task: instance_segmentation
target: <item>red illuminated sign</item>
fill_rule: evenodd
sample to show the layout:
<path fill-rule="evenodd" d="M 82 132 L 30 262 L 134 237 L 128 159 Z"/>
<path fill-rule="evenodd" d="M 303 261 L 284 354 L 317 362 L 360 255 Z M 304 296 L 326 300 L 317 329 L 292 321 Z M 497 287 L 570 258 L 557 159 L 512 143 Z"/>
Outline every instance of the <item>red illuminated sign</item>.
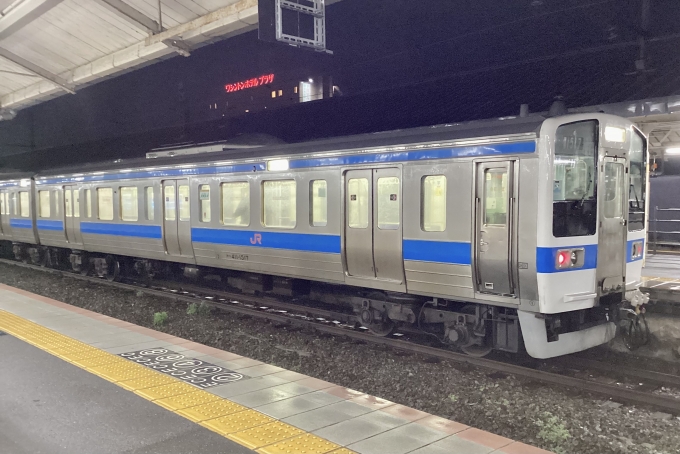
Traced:
<path fill-rule="evenodd" d="M 267 74 L 269 75 L 264 75 L 254 78 L 248 80 L 226 85 L 225 88 L 227 92 L 234 92 L 239 91 L 245 89 L 252 88 L 273 83 L 275 75 L 273 74 Z"/>

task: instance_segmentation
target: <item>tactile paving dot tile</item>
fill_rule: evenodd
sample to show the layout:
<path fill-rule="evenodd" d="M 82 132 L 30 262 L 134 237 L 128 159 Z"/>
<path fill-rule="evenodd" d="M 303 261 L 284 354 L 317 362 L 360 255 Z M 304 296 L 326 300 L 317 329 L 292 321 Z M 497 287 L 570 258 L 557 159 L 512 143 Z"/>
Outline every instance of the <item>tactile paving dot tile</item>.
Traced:
<path fill-rule="evenodd" d="M 276 443 L 305 433 L 304 431 L 282 422 L 277 421 L 228 435 L 229 438 L 249 448 L 254 449 Z"/>
<path fill-rule="evenodd" d="M 225 416 L 247 410 L 248 408 L 230 401 L 224 400 L 218 400 L 212 402 L 179 410 L 177 410 L 177 413 L 195 422 L 200 422 Z"/>
<path fill-rule="evenodd" d="M 136 393 L 150 400 L 157 400 L 188 393 L 196 391 L 197 388 L 184 383 L 179 382 L 139 390 L 135 390 Z"/>
<path fill-rule="evenodd" d="M 154 387 L 173 383 L 177 383 L 177 379 L 164 375 L 160 374 L 156 374 L 119 382 L 117 384 L 122 387 L 131 391 Z"/>
<path fill-rule="evenodd" d="M 254 410 L 245 410 L 240 412 L 214 419 L 201 422 L 200 424 L 223 435 L 238 432 L 268 423 L 274 421 L 274 419 Z"/>
<path fill-rule="evenodd" d="M 329 453 L 327 454 L 357 454 L 357 453 L 348 449 L 343 447 L 344 448 L 342 448 L 332 451 Z"/>
<path fill-rule="evenodd" d="M 258 449 L 257 452 L 263 454 L 324 454 L 342 447 L 317 436 L 310 434 L 304 434 Z"/>
<path fill-rule="evenodd" d="M 201 390 L 162 399 L 156 400 L 155 403 L 173 411 L 196 406 L 221 399 L 220 397 L 205 391 L 199 391 Z"/>
<path fill-rule="evenodd" d="M 126 361 L 114 355 L 108 355 L 106 356 L 101 356 L 92 358 L 84 359 L 74 359 L 71 357 L 68 359 L 72 359 L 74 363 L 82 367 L 91 368 L 111 364 L 113 364 Z"/>
<path fill-rule="evenodd" d="M 102 366 L 86 369 L 97 375 L 112 382 L 116 382 L 140 378 L 157 374 L 157 372 L 141 367 L 137 369 L 135 368 L 128 369 L 115 367 L 104 365 L 106 366 Z"/>
<path fill-rule="evenodd" d="M 69 360 L 72 362 L 102 357 L 110 355 L 109 353 L 98 350 L 93 350 L 91 351 L 86 351 L 82 353 L 75 353 L 70 355 Z"/>

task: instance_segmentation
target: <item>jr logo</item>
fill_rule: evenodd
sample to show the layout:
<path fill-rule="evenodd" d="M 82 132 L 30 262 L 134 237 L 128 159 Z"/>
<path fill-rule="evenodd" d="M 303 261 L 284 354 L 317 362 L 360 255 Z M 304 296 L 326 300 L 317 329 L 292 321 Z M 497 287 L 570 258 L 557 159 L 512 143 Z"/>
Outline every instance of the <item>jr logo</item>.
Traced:
<path fill-rule="evenodd" d="M 250 243 L 254 245 L 257 244 L 262 244 L 262 236 L 260 233 L 256 233 L 253 237 L 250 238 Z"/>

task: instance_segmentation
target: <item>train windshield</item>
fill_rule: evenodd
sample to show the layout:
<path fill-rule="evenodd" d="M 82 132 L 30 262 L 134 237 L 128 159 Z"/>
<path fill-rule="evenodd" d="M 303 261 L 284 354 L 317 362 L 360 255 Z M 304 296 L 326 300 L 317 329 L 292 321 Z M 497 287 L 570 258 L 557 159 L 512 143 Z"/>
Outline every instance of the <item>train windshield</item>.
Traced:
<path fill-rule="evenodd" d="M 647 176 L 647 157 L 646 142 L 643 136 L 636 130 L 631 141 L 631 147 L 629 156 L 630 166 L 629 207 L 629 230 L 631 231 L 644 229 L 645 223 L 646 178 Z"/>
<path fill-rule="evenodd" d="M 553 236 L 560 237 L 594 235 L 596 230 L 597 215 L 597 174 L 596 170 L 598 138 L 598 122 L 594 120 L 566 124 L 559 127 L 556 132 L 555 143 L 553 186 Z"/>

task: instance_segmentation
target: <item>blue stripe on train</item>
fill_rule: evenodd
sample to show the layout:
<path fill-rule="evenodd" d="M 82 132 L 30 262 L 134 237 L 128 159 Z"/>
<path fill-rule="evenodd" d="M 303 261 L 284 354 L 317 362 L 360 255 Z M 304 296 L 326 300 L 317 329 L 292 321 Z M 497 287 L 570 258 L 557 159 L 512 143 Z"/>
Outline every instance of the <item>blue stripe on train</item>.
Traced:
<path fill-rule="evenodd" d="M 86 234 L 92 234 L 142 238 L 153 239 L 162 239 L 162 231 L 161 226 L 155 225 L 118 224 L 101 223 L 85 222 L 81 222 L 80 227 L 81 233 Z"/>
<path fill-rule="evenodd" d="M 352 165 L 372 163 L 395 162 L 426 160 L 446 159 L 459 157 L 504 155 L 505 154 L 534 153 L 536 149 L 536 141 L 525 142 L 448 148 L 426 150 L 371 154 L 363 154 L 301 160 L 291 160 L 288 166 L 292 169 L 312 167 Z"/>
<path fill-rule="evenodd" d="M 192 242 L 218 244 L 294 250 L 299 251 L 340 254 L 341 250 L 341 236 L 333 235 L 309 234 L 253 231 L 199 228 L 192 228 Z"/>
<path fill-rule="evenodd" d="M 31 219 L 10 219 L 10 226 L 13 228 L 32 229 L 33 227 L 33 223 Z"/>
<path fill-rule="evenodd" d="M 632 258 L 632 254 L 633 244 L 639 242 L 643 243 L 642 244 L 643 249 L 644 251 L 644 239 L 636 239 L 632 240 L 628 240 L 627 242 L 626 255 L 626 259 L 627 263 L 638 261 L 643 259 L 644 254 L 642 254 L 638 257 L 634 259 Z"/>
<path fill-rule="evenodd" d="M 552 273 L 572 271 L 591 269 L 595 269 L 597 266 L 597 245 L 576 245 L 572 246 L 548 247 L 537 247 L 536 252 L 536 268 L 538 273 Z M 577 268 L 556 269 L 557 254 L 559 250 L 568 249 L 574 249 L 577 248 L 584 248 L 584 266 Z"/>
<path fill-rule="evenodd" d="M 403 240 L 403 254 L 404 260 L 422 261 L 464 265 L 471 265 L 471 243 L 461 242 L 428 241 L 420 240 Z"/>
<path fill-rule="evenodd" d="M 64 226 L 63 221 L 51 220 L 37 220 L 37 226 L 39 230 L 60 231 L 64 231 Z"/>
<path fill-rule="evenodd" d="M 410 151 L 360 154 L 332 157 L 295 160 L 290 160 L 289 169 L 315 167 L 364 164 L 371 163 L 396 162 L 443 159 L 462 157 L 471 157 L 529 153 L 536 152 L 536 141 L 509 143 Z M 212 175 L 224 173 L 250 172 L 254 170 L 261 171 L 266 170 L 266 165 L 263 161 L 258 163 L 230 165 L 211 167 L 200 167 L 146 171 L 74 177 L 37 179 L 36 184 L 51 184 L 73 182 L 105 181 L 138 178 L 184 177 L 198 175 Z"/>

